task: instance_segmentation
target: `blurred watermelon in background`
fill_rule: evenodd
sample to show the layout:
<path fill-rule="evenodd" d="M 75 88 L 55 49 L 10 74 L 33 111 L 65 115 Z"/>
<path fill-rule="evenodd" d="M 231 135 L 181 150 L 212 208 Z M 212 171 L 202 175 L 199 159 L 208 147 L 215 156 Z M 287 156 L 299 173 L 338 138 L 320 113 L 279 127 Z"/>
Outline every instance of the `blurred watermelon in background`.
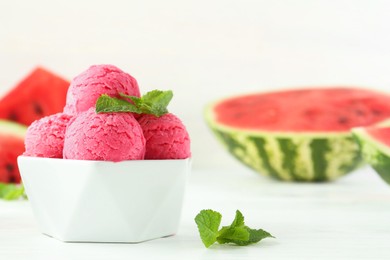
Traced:
<path fill-rule="evenodd" d="M 62 111 L 66 101 L 66 93 L 70 82 L 62 78 L 45 69 L 38 67 L 2 98 L 0 100 L 0 119 L 4 119 L 14 121 L 28 126 L 34 121 L 42 117 Z"/>
<path fill-rule="evenodd" d="M 24 152 L 24 137 L 27 127 L 34 121 L 45 116 L 60 112 L 62 111 L 66 101 L 66 95 L 69 85 L 69 81 L 41 67 L 37 67 L 33 71 L 0 99 L 0 183 L 19 183 L 21 181 L 16 159 L 20 155 Z M 16 194 L 10 186 L 0 185 L 0 198 L 6 198 L 11 199 L 14 197 L 10 193 Z"/>

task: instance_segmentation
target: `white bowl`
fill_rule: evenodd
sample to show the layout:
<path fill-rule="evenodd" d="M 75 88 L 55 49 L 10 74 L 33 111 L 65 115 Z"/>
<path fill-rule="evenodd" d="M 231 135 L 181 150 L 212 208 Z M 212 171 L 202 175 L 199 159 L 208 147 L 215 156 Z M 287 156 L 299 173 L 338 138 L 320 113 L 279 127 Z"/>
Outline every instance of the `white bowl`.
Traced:
<path fill-rule="evenodd" d="M 184 193 L 188 175 L 190 170 L 190 159 L 178 160 L 145 160 L 116 162 L 72 160 L 18 156 L 18 163 L 25 189 L 37 221 L 42 233 L 66 242 L 123 242 L 134 243 L 167 236 L 174 235 L 178 230 Z"/>

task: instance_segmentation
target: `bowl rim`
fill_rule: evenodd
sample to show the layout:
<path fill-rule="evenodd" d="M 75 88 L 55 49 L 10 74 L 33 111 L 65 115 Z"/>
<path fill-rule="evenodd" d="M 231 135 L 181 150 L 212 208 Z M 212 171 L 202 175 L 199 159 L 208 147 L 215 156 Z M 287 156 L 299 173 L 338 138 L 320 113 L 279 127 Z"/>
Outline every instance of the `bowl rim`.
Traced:
<path fill-rule="evenodd" d="M 115 161 L 92 160 L 71 159 L 59 158 L 38 157 L 24 155 L 20 155 L 16 158 L 19 160 L 45 161 L 54 161 L 63 162 L 61 163 L 67 162 L 91 164 L 91 163 L 104 164 L 136 163 L 153 163 L 162 162 L 160 163 L 167 162 L 179 162 L 192 161 L 192 157 L 190 157 L 183 159 L 160 159 L 156 160 L 154 159 L 132 160 L 124 160 L 115 162 Z"/>

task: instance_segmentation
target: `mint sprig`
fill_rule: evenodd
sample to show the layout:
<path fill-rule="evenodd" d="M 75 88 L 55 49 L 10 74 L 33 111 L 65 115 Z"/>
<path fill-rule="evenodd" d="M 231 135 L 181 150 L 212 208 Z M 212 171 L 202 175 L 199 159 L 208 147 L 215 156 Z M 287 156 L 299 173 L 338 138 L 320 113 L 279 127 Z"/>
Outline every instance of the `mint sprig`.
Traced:
<path fill-rule="evenodd" d="M 0 183 L 0 199 L 9 200 L 16 200 L 22 198 L 26 198 L 24 186 L 21 184 L 16 184 Z"/>
<path fill-rule="evenodd" d="M 230 226 L 224 226 L 218 231 L 219 227 L 222 217 L 220 213 L 209 209 L 207 210 L 203 210 L 195 217 L 195 221 L 198 227 L 201 239 L 203 243 L 207 248 L 216 242 L 220 244 L 224 244 L 231 243 L 235 244 L 239 246 L 245 246 L 251 244 L 256 243 L 265 238 L 269 237 L 273 237 L 271 234 L 261 229 L 252 229 L 246 226 L 244 221 L 244 217 L 241 212 L 237 209 L 235 218 Z"/>
<path fill-rule="evenodd" d="M 207 248 L 213 244 L 217 241 L 218 234 L 218 230 L 222 217 L 222 215 L 218 212 L 211 210 L 203 210 L 196 216 L 195 221 L 198 227 L 202 241 Z"/>
<path fill-rule="evenodd" d="M 158 117 L 167 113 L 168 113 L 167 107 L 173 96 L 173 92 L 169 90 L 168 91 L 155 90 L 148 92 L 141 97 L 131 96 L 121 93 L 119 93 L 119 98 L 115 97 L 111 97 L 105 94 L 101 95 L 98 99 L 96 103 L 96 112 L 99 113 L 126 112 L 141 114 L 152 114 Z"/>

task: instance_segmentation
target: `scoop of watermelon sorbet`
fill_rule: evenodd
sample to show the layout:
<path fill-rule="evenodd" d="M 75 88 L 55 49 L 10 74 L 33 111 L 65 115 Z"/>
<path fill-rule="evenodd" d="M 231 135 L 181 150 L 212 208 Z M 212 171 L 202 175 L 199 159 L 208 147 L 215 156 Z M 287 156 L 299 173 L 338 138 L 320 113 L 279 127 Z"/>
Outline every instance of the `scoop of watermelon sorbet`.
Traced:
<path fill-rule="evenodd" d="M 189 135 L 185 127 L 179 118 L 172 114 L 168 113 L 159 117 L 147 114 L 141 116 L 138 120 L 142 128 L 146 141 L 146 148 L 145 159 L 183 159 L 188 158 L 191 156 Z"/>
<path fill-rule="evenodd" d="M 97 100 L 103 93 L 113 97 L 118 96 L 118 93 L 123 93 L 128 95 L 140 97 L 140 91 L 136 79 L 113 65 L 94 65 L 74 78 L 71 83 L 68 90 L 64 112 L 71 115 L 75 115 L 79 113 L 87 110 L 92 107 L 94 107 Z"/>
<path fill-rule="evenodd" d="M 36 157 L 59 158 L 63 158 L 63 153 L 64 139 L 66 128 L 72 116 L 62 113 L 58 113 L 48 116 L 47 116 L 35 121 L 28 127 L 25 139 L 25 151 L 23 155 Z"/>
<path fill-rule="evenodd" d="M 140 125 L 131 113 L 103 113 L 97 114 L 94 107 L 88 110 L 80 113 L 71 120 L 67 128 L 65 136 L 64 149 L 64 159 L 93 160 L 112 161 L 116 162 L 124 160 L 137 160 L 144 159 L 145 151 L 145 140 Z"/>

